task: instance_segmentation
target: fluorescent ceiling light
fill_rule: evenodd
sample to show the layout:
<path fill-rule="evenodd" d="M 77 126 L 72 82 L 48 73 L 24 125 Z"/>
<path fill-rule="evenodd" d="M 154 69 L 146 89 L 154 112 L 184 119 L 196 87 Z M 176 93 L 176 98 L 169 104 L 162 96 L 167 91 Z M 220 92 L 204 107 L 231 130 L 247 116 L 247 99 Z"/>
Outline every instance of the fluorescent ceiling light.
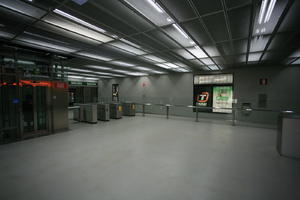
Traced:
<path fill-rule="evenodd" d="M 106 32 L 105 30 L 89 23 L 78 18 L 69 14 L 58 9 L 55 9 L 53 12 L 60 15 L 65 17 L 76 22 L 92 29 L 103 33 Z"/>
<path fill-rule="evenodd" d="M 195 57 L 200 58 L 204 58 L 209 57 L 204 52 L 199 46 L 195 46 L 192 48 L 188 48 L 187 50 L 191 52 Z"/>
<path fill-rule="evenodd" d="M 142 47 L 134 43 L 123 38 L 121 38 L 120 41 L 124 42 L 138 48 L 140 48 Z"/>
<path fill-rule="evenodd" d="M 77 52 L 76 55 L 84 56 L 87 57 L 92 58 L 97 60 L 106 61 L 110 61 L 113 59 L 102 56 L 90 53 L 84 52 Z"/>
<path fill-rule="evenodd" d="M 151 60 L 155 62 L 157 62 L 161 63 L 166 62 L 166 61 L 156 56 L 152 55 L 144 55 L 146 56 L 142 56 L 144 57 Z"/>
<path fill-rule="evenodd" d="M 120 61 L 114 61 L 110 62 L 110 63 L 121 66 L 132 67 L 136 65 L 134 64 L 128 63 Z"/>
<path fill-rule="evenodd" d="M 79 50 L 74 48 L 62 46 L 51 43 L 46 42 L 39 40 L 31 39 L 21 38 L 17 38 L 16 41 L 20 41 L 26 43 L 34 45 L 37 45 L 34 47 L 40 47 L 48 49 L 48 48 L 50 49 L 62 51 L 70 53 L 73 53 Z"/>
<path fill-rule="evenodd" d="M 151 73 L 158 74 L 166 74 L 166 72 L 159 71 L 155 70 L 152 70 Z"/>
<path fill-rule="evenodd" d="M 93 72 L 91 70 L 87 70 L 74 68 L 70 68 L 69 70 L 80 72 Z"/>
<path fill-rule="evenodd" d="M 160 63 L 156 64 L 154 64 L 162 68 L 167 69 L 168 69 L 172 68 L 164 64 Z"/>
<path fill-rule="evenodd" d="M 209 65 L 213 65 L 214 63 L 211 59 L 207 58 L 208 59 L 200 59 L 204 64 Z"/>
<path fill-rule="evenodd" d="M 136 69 L 146 71 L 151 71 L 152 69 L 145 67 L 134 67 L 134 69 Z"/>
<path fill-rule="evenodd" d="M 92 39 L 101 42 L 108 42 L 113 40 L 114 39 L 103 34 L 98 31 L 94 31 L 94 30 L 78 24 L 59 16 L 52 15 L 48 15 L 42 19 L 43 21 L 60 28 L 64 30 L 66 30 L 72 33 L 78 34 L 85 37 L 89 39 Z"/>
<path fill-rule="evenodd" d="M 164 63 L 165 65 L 171 68 L 178 68 L 180 67 L 172 63 Z"/>
<path fill-rule="evenodd" d="M 209 65 L 208 67 L 212 70 L 219 70 L 219 67 L 216 65 Z"/>
<path fill-rule="evenodd" d="M 187 39 L 189 38 L 187 34 L 176 24 L 172 24 L 174 28 L 175 27 L 178 31 L 179 32 Z"/>
<path fill-rule="evenodd" d="M 87 67 L 95 69 L 106 70 L 110 70 L 113 68 L 100 66 L 92 65 L 86 65 L 86 67 Z"/>
<path fill-rule="evenodd" d="M 260 57 L 261 57 L 262 53 L 249 53 L 248 61 L 250 62 L 254 62 L 259 61 Z"/>
<path fill-rule="evenodd" d="M 271 1 L 268 8 L 267 13 L 265 18 L 264 23 L 267 23 L 270 19 L 272 13 L 276 2 L 276 0 L 271 0 Z"/>
<path fill-rule="evenodd" d="M 129 74 L 127 75 L 138 76 L 145 76 L 150 74 L 138 72 L 131 72 L 126 74 Z"/>
<path fill-rule="evenodd" d="M 263 0 L 261 6 L 259 15 L 259 19 L 258 20 L 259 24 L 261 24 L 263 19 L 263 15 L 264 16 L 268 1 L 269 0 Z"/>
<path fill-rule="evenodd" d="M 155 2 L 152 0 L 147 0 L 151 6 L 152 5 L 159 13 L 163 13 L 164 12 L 162 8 Z"/>
<path fill-rule="evenodd" d="M 139 55 L 147 54 L 148 53 L 137 48 L 131 46 L 125 43 L 120 42 L 116 41 L 118 42 L 113 42 L 108 44 L 118 48 L 134 54 Z"/>
<path fill-rule="evenodd" d="M 69 76 L 68 77 L 68 78 L 81 79 L 94 80 L 98 80 L 98 78 L 87 77 L 81 76 L 71 75 Z"/>

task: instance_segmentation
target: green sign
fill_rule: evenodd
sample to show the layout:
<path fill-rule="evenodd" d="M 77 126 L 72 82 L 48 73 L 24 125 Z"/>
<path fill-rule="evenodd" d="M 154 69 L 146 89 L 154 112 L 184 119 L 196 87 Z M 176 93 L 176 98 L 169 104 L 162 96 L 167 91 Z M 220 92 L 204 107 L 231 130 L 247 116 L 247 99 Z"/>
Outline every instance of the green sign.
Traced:
<path fill-rule="evenodd" d="M 69 81 L 69 85 L 74 86 L 96 86 L 99 84 L 96 82 L 87 82 L 73 81 Z"/>
<path fill-rule="evenodd" d="M 214 86 L 213 89 L 213 108 L 214 106 L 213 112 L 227 113 L 231 113 L 232 112 L 231 107 L 232 109 L 232 97 L 233 91 L 232 86 Z"/>

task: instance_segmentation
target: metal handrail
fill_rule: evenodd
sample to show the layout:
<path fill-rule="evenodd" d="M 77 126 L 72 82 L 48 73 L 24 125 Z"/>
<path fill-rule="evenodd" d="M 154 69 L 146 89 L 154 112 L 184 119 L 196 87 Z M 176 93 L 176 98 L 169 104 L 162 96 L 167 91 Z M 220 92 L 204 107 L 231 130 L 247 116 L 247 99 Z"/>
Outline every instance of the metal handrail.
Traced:
<path fill-rule="evenodd" d="M 194 121 L 198 122 L 199 120 L 199 111 L 202 110 L 214 109 L 231 110 L 232 112 L 232 125 L 235 126 L 236 124 L 236 112 L 239 111 L 246 111 L 250 112 L 254 111 L 267 112 L 288 113 L 292 113 L 294 114 L 298 113 L 296 111 L 288 110 L 281 110 L 269 109 L 249 108 L 245 108 L 233 106 L 232 108 L 212 107 L 204 107 L 191 105 L 173 104 L 166 104 L 150 103 L 146 103 L 132 102 L 135 103 L 137 105 L 141 105 L 142 107 L 142 112 L 144 117 L 146 113 L 145 110 L 146 105 L 147 106 L 161 106 L 166 107 L 166 117 L 168 120 L 169 116 L 169 111 L 170 107 L 183 107 L 192 108 L 196 110 L 196 120 Z"/>

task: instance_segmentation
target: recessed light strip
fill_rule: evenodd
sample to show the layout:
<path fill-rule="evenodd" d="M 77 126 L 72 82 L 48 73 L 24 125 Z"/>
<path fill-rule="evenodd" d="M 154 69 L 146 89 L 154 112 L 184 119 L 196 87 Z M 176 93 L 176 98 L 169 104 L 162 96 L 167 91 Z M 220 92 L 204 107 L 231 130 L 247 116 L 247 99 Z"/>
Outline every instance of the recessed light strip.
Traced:
<path fill-rule="evenodd" d="M 175 27 L 187 40 L 189 37 L 177 24 L 172 24 L 174 28 Z"/>
<path fill-rule="evenodd" d="M 78 18 L 69 14 L 58 9 L 56 9 L 52 11 L 57 14 L 72 20 L 76 22 L 92 29 L 103 33 L 106 32 L 105 30 L 89 23 Z"/>
<path fill-rule="evenodd" d="M 267 23 L 270 19 L 272 13 L 276 2 L 276 0 L 271 0 L 271 1 L 268 8 L 267 13 L 265 18 L 264 23 Z"/>
<path fill-rule="evenodd" d="M 155 8 L 159 13 L 163 13 L 164 12 L 162 8 L 161 8 L 159 4 L 158 4 L 152 0 L 147 0 L 149 4 Z"/>

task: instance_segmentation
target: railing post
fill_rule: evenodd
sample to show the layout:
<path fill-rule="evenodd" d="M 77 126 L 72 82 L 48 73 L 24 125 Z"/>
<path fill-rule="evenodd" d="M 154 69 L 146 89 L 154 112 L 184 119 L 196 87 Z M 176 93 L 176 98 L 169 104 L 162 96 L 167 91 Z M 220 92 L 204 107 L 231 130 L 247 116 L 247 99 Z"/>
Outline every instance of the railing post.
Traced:
<path fill-rule="evenodd" d="M 142 104 L 142 108 L 143 116 L 145 116 L 145 104 Z"/>
<path fill-rule="evenodd" d="M 196 106 L 196 122 L 199 122 L 198 115 L 198 110 L 199 112 L 198 107 L 199 106 Z"/>
<path fill-rule="evenodd" d="M 166 116 L 168 120 L 169 118 L 169 107 L 170 106 L 166 105 Z"/>
<path fill-rule="evenodd" d="M 236 126 L 236 109 L 234 105 L 232 108 L 232 126 Z"/>

